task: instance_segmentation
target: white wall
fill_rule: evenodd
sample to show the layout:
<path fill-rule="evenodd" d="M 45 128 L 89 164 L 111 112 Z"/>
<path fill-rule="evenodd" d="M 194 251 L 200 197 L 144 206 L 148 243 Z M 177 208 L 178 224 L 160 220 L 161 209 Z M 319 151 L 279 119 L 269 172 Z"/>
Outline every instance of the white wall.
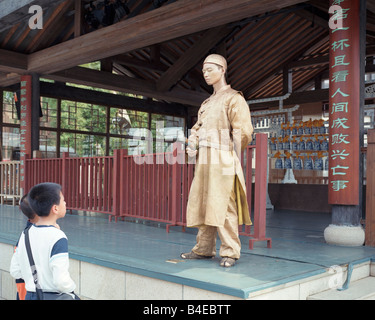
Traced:
<path fill-rule="evenodd" d="M 174 283 L 135 274 L 119 270 L 112 269 L 81 261 L 70 259 L 70 273 L 77 286 L 75 293 L 82 299 L 105 300 L 170 300 L 217 299 L 221 299 L 228 300 L 237 298 L 231 296 L 199 289 Z M 0 243 L 0 300 L 16 300 L 16 289 L 15 280 L 10 276 L 9 269 L 10 263 L 14 248 L 11 245 Z"/>

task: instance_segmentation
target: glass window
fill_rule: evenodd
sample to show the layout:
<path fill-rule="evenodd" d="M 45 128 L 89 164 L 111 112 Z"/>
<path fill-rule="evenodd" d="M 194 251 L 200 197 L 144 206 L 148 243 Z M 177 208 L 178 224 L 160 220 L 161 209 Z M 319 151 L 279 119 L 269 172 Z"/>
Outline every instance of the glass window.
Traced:
<path fill-rule="evenodd" d="M 128 149 L 128 143 L 129 139 L 125 138 L 115 137 L 111 137 L 110 139 L 109 156 L 113 156 L 114 152 L 114 150 L 119 149 Z"/>
<path fill-rule="evenodd" d="M 110 113 L 110 133 L 124 136 L 124 138 L 110 138 L 110 154 L 113 154 L 113 150 L 127 148 L 129 155 L 147 154 L 152 152 L 152 143 L 147 142 L 153 139 L 150 135 L 148 129 L 149 117 L 149 113 L 118 108 L 111 108 Z"/>
<path fill-rule="evenodd" d="M 71 156 L 81 157 L 104 156 L 105 154 L 105 137 L 101 136 L 85 134 L 82 134 L 63 132 L 60 137 L 60 155 L 64 152 L 69 152 Z"/>
<path fill-rule="evenodd" d="M 84 103 L 76 102 L 72 101 L 62 100 L 61 105 L 61 128 L 64 129 L 84 131 L 91 132 L 95 132 L 106 133 L 106 107 Z"/>
<path fill-rule="evenodd" d="M 57 148 L 56 150 L 57 142 L 57 133 L 52 131 L 48 131 L 42 130 L 40 132 L 39 142 L 40 140 L 39 150 L 41 151 L 43 159 L 44 158 L 57 158 Z M 62 156 L 62 153 L 59 155 Z"/>
<path fill-rule="evenodd" d="M 19 124 L 19 118 L 18 118 L 16 106 L 14 94 L 13 92 L 5 91 L 4 90 L 3 101 L 3 122 L 6 123 L 15 124 Z"/>
<path fill-rule="evenodd" d="M 153 153 L 153 141 L 152 136 L 150 132 L 147 128 L 130 128 L 129 130 L 128 149 L 128 155 L 138 155 L 149 154 Z"/>
<path fill-rule="evenodd" d="M 3 127 L 2 134 L 2 160 L 20 160 L 20 135 L 19 128 L 5 127 Z"/>
<path fill-rule="evenodd" d="M 125 135 L 129 135 L 130 129 L 141 128 L 148 128 L 149 117 L 148 113 L 144 112 L 129 110 L 118 108 L 110 108 L 110 133 L 112 134 Z"/>
<path fill-rule="evenodd" d="M 159 153 L 167 152 L 171 151 L 171 147 L 173 143 L 177 141 L 184 142 L 185 140 L 184 129 L 185 131 L 185 119 L 183 118 L 164 115 L 156 114 L 152 114 L 151 123 L 151 130 L 152 134 L 155 139 L 154 148 L 154 152 Z"/>
<path fill-rule="evenodd" d="M 41 105 L 43 117 L 40 118 L 40 126 L 43 127 L 53 128 L 57 128 L 57 116 L 58 110 L 57 106 L 58 102 L 57 99 L 42 97 L 41 100 Z"/>
<path fill-rule="evenodd" d="M 40 135 L 39 148 L 44 158 L 62 157 L 63 152 L 69 152 L 71 156 L 85 157 L 96 156 L 105 156 L 108 150 L 108 155 L 112 155 L 115 149 L 127 149 L 129 155 L 135 155 L 169 151 L 168 147 L 175 141 L 184 141 L 185 119 L 183 118 L 130 110 L 122 108 L 105 106 L 47 97 L 41 97 L 41 107 L 43 115 L 40 119 Z M 7 160 L 18 158 L 19 154 L 20 138 L 18 126 L 20 122 L 18 119 L 15 98 L 13 92 L 4 91 L 3 98 L 3 121 L 2 132 L 3 136 L 2 157 Z M 59 118 L 58 114 L 61 107 L 61 114 Z M 56 147 L 60 145 L 60 151 Z"/>

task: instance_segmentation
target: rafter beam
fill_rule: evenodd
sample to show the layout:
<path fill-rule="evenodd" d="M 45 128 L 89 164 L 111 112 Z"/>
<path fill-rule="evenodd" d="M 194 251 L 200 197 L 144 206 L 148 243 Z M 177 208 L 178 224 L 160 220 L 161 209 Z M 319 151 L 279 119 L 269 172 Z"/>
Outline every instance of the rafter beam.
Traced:
<path fill-rule="evenodd" d="M 83 8 L 82 0 L 75 0 L 75 7 L 74 26 L 74 37 L 78 37 L 81 36 L 82 26 Z"/>
<path fill-rule="evenodd" d="M 164 100 L 188 105 L 199 106 L 208 96 L 208 94 L 198 92 L 184 89 L 176 88 L 168 92 L 162 93 L 157 92 L 155 83 L 142 80 L 114 74 L 107 72 L 103 72 L 80 67 L 75 67 L 67 70 L 57 72 L 53 74 L 47 75 L 45 77 L 56 81 L 67 82 L 72 82 L 78 84 L 123 92 L 137 94 L 161 100 Z"/>
<path fill-rule="evenodd" d="M 288 64 L 288 68 L 291 69 L 297 68 L 300 67 L 306 67 L 320 65 L 328 64 L 329 62 L 329 56 L 317 56 L 319 57 L 307 59 L 298 61 L 294 61 Z"/>
<path fill-rule="evenodd" d="M 161 76 L 157 84 L 157 89 L 160 91 L 164 91 L 168 90 L 175 84 L 193 67 L 202 59 L 205 54 L 222 39 L 226 37 L 230 33 L 232 29 L 228 28 L 224 25 L 219 27 L 213 28 L 205 32 L 203 36 L 190 48 Z"/>
<path fill-rule="evenodd" d="M 0 87 L 7 87 L 15 84 L 20 82 L 21 76 L 20 74 L 16 73 L 8 73 L 4 74 L 0 73 Z"/>
<path fill-rule="evenodd" d="M 373 13 L 375 14 L 375 2 L 371 1 L 367 1 L 366 3 L 367 9 L 368 10 Z"/>
<path fill-rule="evenodd" d="M 114 63 L 117 63 L 122 65 L 129 66 L 141 69 L 151 70 L 154 71 L 165 72 L 168 68 L 164 65 L 159 62 L 149 62 L 141 59 L 133 58 L 123 55 L 118 55 L 111 58 Z"/>
<path fill-rule="evenodd" d="M 125 107 L 130 110 L 136 110 L 146 112 L 159 113 L 177 116 L 186 116 L 186 110 L 192 108 L 186 108 L 182 105 L 173 103 L 162 103 L 151 100 L 147 100 L 129 97 L 126 96 L 79 88 L 53 83 L 41 82 L 40 87 L 40 95 L 57 96 L 66 99 L 90 103 Z"/>
<path fill-rule="evenodd" d="M 327 17 L 327 19 L 324 18 L 322 12 L 321 14 L 320 10 L 315 8 L 316 12 L 312 12 L 310 11 L 305 9 L 301 10 L 295 12 L 295 14 L 307 20 L 312 22 L 312 24 L 316 24 L 324 28 L 327 28 L 327 30 L 329 26 L 328 23 L 328 18 L 329 20 L 328 14 L 324 13 Z"/>
<path fill-rule="evenodd" d="M 295 92 L 290 94 L 289 98 L 285 99 L 283 103 L 284 106 L 288 106 L 292 105 L 323 101 L 328 100 L 329 96 L 329 89 L 320 89 L 318 90 L 311 90 L 300 92 Z M 268 102 L 262 102 L 250 105 L 252 110 L 260 109 L 264 109 L 266 107 L 270 108 L 279 106 L 279 101 L 270 101 Z M 271 97 L 262 97 L 258 99 L 260 99 L 273 98 Z"/>
<path fill-rule="evenodd" d="M 283 65 L 278 65 L 274 68 L 268 72 L 248 89 L 245 93 L 244 91 L 245 96 L 251 96 L 252 93 L 257 91 L 260 88 L 270 81 L 270 80 L 274 78 L 275 74 L 281 71 L 284 65 L 286 65 L 287 65 L 289 69 L 293 67 L 288 66 L 290 65 L 289 64 L 293 63 L 293 61 L 297 59 L 308 52 L 309 52 L 310 48 L 313 47 L 319 43 L 321 43 L 322 40 L 327 39 L 325 41 L 328 39 L 326 35 L 324 34 L 323 34 L 318 38 L 310 41 L 293 56 L 289 59 L 283 63 Z"/>
<path fill-rule="evenodd" d="M 251 1 L 245 0 L 210 0 L 200 1 L 180 0 L 167 6 L 140 15 L 134 18 L 125 20 L 116 24 L 96 31 L 32 54 L 29 58 L 29 70 L 38 73 L 51 73 L 73 67 L 88 62 L 105 58 L 138 49 L 211 28 L 269 11 L 275 10 L 302 2 L 301 0 L 255 0 Z"/>
<path fill-rule="evenodd" d="M 27 70 L 28 63 L 27 59 L 27 55 L 2 49 L 0 49 L 0 70 L 1 72 L 10 73 L 25 73 Z"/>

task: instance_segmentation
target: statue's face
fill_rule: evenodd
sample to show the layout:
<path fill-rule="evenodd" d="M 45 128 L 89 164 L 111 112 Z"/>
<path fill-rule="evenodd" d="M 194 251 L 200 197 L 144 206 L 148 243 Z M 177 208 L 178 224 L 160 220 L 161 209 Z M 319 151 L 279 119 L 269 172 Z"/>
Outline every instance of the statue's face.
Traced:
<path fill-rule="evenodd" d="M 208 85 L 213 85 L 215 84 L 221 80 L 225 73 L 225 72 L 224 68 L 220 66 L 213 63 L 205 63 L 202 70 L 203 76 L 205 80 Z"/>

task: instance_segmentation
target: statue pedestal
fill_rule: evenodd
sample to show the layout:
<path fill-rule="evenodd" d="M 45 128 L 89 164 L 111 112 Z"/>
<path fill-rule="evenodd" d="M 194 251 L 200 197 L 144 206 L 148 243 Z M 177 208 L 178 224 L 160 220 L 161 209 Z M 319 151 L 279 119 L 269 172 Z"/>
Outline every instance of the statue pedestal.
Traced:
<path fill-rule="evenodd" d="M 324 235 L 325 241 L 329 244 L 343 246 L 363 246 L 365 239 L 365 234 L 364 230 L 361 225 L 357 226 L 342 226 L 330 224 L 324 231 Z"/>

